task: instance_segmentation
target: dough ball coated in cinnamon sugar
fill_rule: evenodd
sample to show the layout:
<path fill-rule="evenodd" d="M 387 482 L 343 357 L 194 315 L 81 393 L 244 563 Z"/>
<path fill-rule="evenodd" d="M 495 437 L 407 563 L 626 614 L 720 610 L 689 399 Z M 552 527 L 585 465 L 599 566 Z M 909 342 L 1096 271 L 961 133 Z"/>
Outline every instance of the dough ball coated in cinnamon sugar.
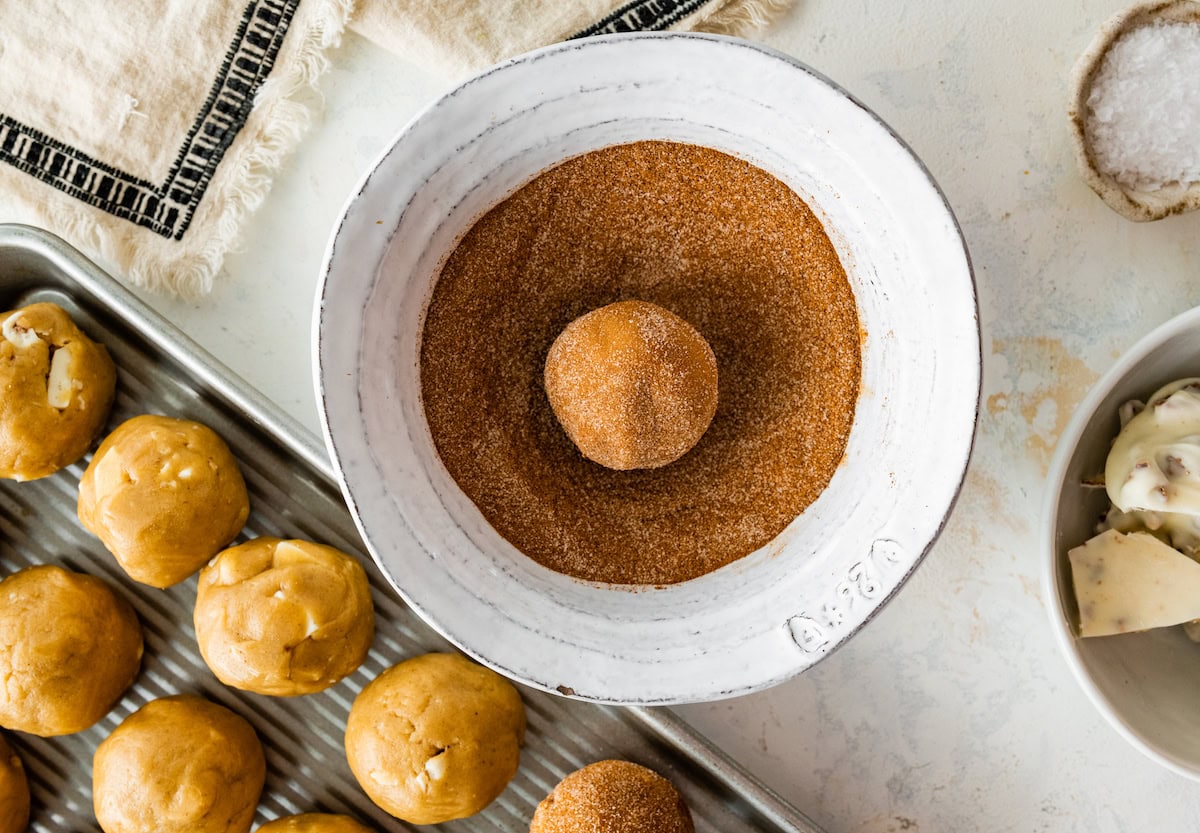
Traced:
<path fill-rule="evenodd" d="M 690 811 L 680 794 L 669 781 L 648 768 L 622 760 L 606 760 L 591 764 L 566 776 L 537 807 L 530 828 L 530 833 L 639 833 L 695 833 Z"/>
<path fill-rule="evenodd" d="M 414 824 L 436 824 L 477 814 L 499 795 L 517 771 L 526 722 L 523 704 L 517 689 L 500 675 L 457 654 L 431 653 L 408 659 L 387 670 L 365 687 L 353 704 L 346 724 L 345 747 L 351 770 L 370 799 L 393 816 Z"/>
<path fill-rule="evenodd" d="M 79 732 L 93 725 L 109 711 L 137 677 L 143 653 L 142 627 L 132 607 L 101 579 L 47 564 L 21 570 L 0 581 L 0 696 L 0 726 L 45 737 Z"/>
<path fill-rule="evenodd" d="M 133 580 L 161 589 L 189 578 L 239 534 L 249 514 L 249 498 L 238 463 L 223 440 L 207 426 L 193 421 L 154 415 L 141 415 L 124 422 L 101 443 L 79 484 L 78 515 L 83 526 L 99 538 Z"/>
<path fill-rule="evenodd" d="M 256 833 L 376 833 L 371 829 L 348 816 L 317 813 L 306 813 L 281 818 L 268 823 L 258 828 Z"/>
<path fill-rule="evenodd" d="M 367 575 L 356 559 L 331 547 L 304 541 L 262 537 L 221 552 L 200 572 L 194 615 L 195 630 L 202 657 L 217 677 L 227 685 L 264 695 L 295 696 L 324 690 L 355 671 L 366 657 L 374 637 L 374 614 Z"/>
<path fill-rule="evenodd" d="M 30 793 L 26 776 L 20 759 L 0 735 L 0 833 L 24 833 L 29 823 L 30 809 Z"/>
<path fill-rule="evenodd" d="M 717 367 L 714 353 L 701 334 L 682 318 L 656 304 L 634 300 L 617 302 L 594 310 L 570 322 L 551 346 L 544 366 L 544 386 L 558 422 L 585 457 L 607 467 L 620 470 L 656 468 L 677 460 L 696 444 L 709 426 L 717 407 Z"/>
<path fill-rule="evenodd" d="M 60 306 L 42 301 L 11 312 L 0 313 L 0 445 L 0 477 L 22 481 L 45 477 L 83 457 L 104 425 L 115 397 L 116 369 L 105 347 L 90 340 Z"/>
<path fill-rule="evenodd" d="M 164 697 L 147 703 L 127 718 L 97 747 L 93 762 L 93 800 L 96 819 L 106 833 L 248 833 L 265 781 L 266 768 L 263 748 L 250 723 L 229 709 L 196 696 Z"/>

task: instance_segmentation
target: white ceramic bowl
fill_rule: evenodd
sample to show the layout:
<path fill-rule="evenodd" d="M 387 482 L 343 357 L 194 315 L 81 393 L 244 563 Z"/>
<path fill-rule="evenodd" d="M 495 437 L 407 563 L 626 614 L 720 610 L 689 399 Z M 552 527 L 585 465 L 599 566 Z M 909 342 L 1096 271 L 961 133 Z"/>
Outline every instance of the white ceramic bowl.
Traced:
<path fill-rule="evenodd" d="M 1067 552 L 1095 534 L 1095 525 L 1108 506 L 1105 490 L 1082 486 L 1084 480 L 1103 472 L 1109 447 L 1119 428 L 1117 409 L 1126 401 L 1148 397 L 1163 384 L 1181 378 L 1200 375 L 1200 307 L 1169 320 L 1136 344 L 1098 381 L 1078 408 L 1061 438 L 1049 476 L 1042 521 L 1044 554 L 1042 582 L 1055 638 L 1075 676 L 1094 705 L 1129 742 L 1156 761 L 1189 778 L 1200 780 L 1200 646 L 1188 640 L 1179 627 L 1110 637 L 1082 639 L 1076 635 L 1078 616 Z"/>
<path fill-rule="evenodd" d="M 472 79 L 437 101 L 404 129 L 350 199 L 328 249 L 315 323 L 316 376 L 325 432 L 350 507 L 375 558 L 410 605 L 467 653 L 517 680 L 577 697 L 616 703 L 667 703 L 728 697 L 773 685 L 809 667 L 848 638 L 899 588 L 936 537 L 959 490 L 971 446 L 978 405 L 980 350 L 974 288 L 968 258 L 955 220 L 925 168 L 882 122 L 836 86 L 785 55 L 745 41 L 697 35 L 624 35 L 563 43 L 507 62 Z M 862 391 L 844 461 L 823 494 L 771 544 L 716 572 L 672 587 L 635 591 L 581 582 L 541 567 L 498 536 L 448 475 L 435 452 L 419 398 L 418 351 L 424 310 L 443 259 L 479 216 L 538 173 L 569 157 L 611 144 L 662 138 L 710 146 L 749 160 L 788 183 L 822 217 L 853 284 L 864 330 Z"/>

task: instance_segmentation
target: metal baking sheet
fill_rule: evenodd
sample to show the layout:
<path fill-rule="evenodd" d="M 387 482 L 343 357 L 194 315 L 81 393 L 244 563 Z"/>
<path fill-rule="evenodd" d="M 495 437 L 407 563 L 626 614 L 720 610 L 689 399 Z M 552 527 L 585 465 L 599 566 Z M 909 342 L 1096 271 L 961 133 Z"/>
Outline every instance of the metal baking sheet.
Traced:
<path fill-rule="evenodd" d="M 241 381 L 188 338 L 61 240 L 35 228 L 0 225 L 0 312 L 44 299 L 62 305 L 89 335 L 107 346 L 119 368 L 118 394 L 109 427 L 140 413 L 159 413 L 199 420 L 223 435 L 242 465 L 253 509 L 240 540 L 263 535 L 304 538 L 327 543 L 358 556 L 371 576 L 378 632 L 370 656 L 355 674 L 325 692 L 296 698 L 269 698 L 228 689 L 213 677 L 198 654 L 192 622 L 196 577 L 163 592 L 129 580 L 99 542 L 81 528 L 75 513 L 78 480 L 91 456 L 50 477 L 27 483 L 0 481 L 0 576 L 32 564 L 54 563 L 105 578 L 134 605 L 144 626 L 146 651 L 140 676 L 121 702 L 98 725 L 75 735 L 50 739 L 6 733 L 26 764 L 34 800 L 32 831 L 99 832 L 91 807 L 91 768 L 94 748 L 128 715 L 151 699 L 177 693 L 198 693 L 232 709 L 252 722 L 266 749 L 268 776 L 256 823 L 300 811 L 345 812 L 384 831 L 414 829 L 376 808 L 356 784 L 344 757 L 343 735 L 348 709 L 361 688 L 391 664 L 418 653 L 452 648 L 397 598 L 366 553 L 338 490 L 324 448 L 314 436 Z M 646 764 L 670 778 L 686 797 L 701 833 L 781 832 L 820 833 L 816 825 L 765 788 L 666 709 L 600 707 L 521 688 L 530 724 L 518 775 L 498 800 L 477 817 L 438 826 L 450 833 L 526 833 L 535 806 L 565 774 L 594 760 L 615 756 Z"/>

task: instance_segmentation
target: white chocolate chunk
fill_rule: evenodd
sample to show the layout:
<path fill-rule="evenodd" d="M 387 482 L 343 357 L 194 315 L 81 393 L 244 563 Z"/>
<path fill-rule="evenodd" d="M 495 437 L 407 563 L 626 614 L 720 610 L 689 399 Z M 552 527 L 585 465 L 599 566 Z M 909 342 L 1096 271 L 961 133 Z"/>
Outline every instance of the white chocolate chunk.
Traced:
<path fill-rule="evenodd" d="M 442 779 L 444 777 L 447 768 L 446 757 L 441 751 L 438 754 L 427 760 L 424 769 L 431 779 L 435 781 Z"/>
<path fill-rule="evenodd" d="M 36 344 L 39 340 L 38 334 L 33 329 L 22 327 L 18 324 L 18 320 L 22 313 L 18 311 L 6 319 L 0 327 L 3 337 L 19 349 L 26 349 Z"/>
<path fill-rule="evenodd" d="M 1113 506 L 1104 518 L 1106 526 L 1124 533 L 1135 532 L 1149 532 L 1164 542 L 1195 560 L 1200 560 L 1200 516 L 1180 513 L 1133 510 L 1125 513 Z"/>
<path fill-rule="evenodd" d="M 49 405 L 57 409 L 64 409 L 69 407 L 74 392 L 83 386 L 73 378 L 70 373 L 73 357 L 69 349 L 65 348 L 54 352 L 51 361 L 47 382 L 47 397 Z"/>
<path fill-rule="evenodd" d="M 1074 587 L 1080 613 L 1080 632 L 1084 638 L 1140 631 L 1179 624 L 1200 618 L 1200 564 L 1147 533 L 1121 533 L 1110 529 L 1069 551 Z"/>
<path fill-rule="evenodd" d="M 1151 396 L 1145 407 L 1125 424 L 1113 444 L 1106 461 L 1105 482 L 1110 501 L 1123 511 L 1144 510 L 1200 515 L 1200 378 L 1187 378 L 1166 385 Z"/>

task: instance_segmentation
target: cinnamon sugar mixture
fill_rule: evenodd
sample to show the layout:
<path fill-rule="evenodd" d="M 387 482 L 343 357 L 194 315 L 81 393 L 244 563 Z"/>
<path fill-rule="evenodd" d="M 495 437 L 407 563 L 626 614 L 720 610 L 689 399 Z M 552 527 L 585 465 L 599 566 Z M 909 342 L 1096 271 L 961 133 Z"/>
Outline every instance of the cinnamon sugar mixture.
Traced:
<path fill-rule="evenodd" d="M 717 151 L 678 143 L 640 142 L 587 153 L 543 173 L 482 217 L 452 252 L 433 291 L 422 335 L 421 380 L 425 411 L 437 450 L 450 474 L 496 530 L 526 555 L 560 573 L 603 583 L 665 585 L 704 575 L 769 543 L 823 491 L 842 458 L 854 414 L 861 372 L 860 331 L 855 300 L 842 266 L 819 221 L 795 192 L 763 170 Z M 543 367 L 550 345 L 568 323 L 588 311 L 626 298 L 653 302 L 683 317 L 706 338 L 718 361 L 717 414 L 696 447 L 662 468 L 616 471 L 584 459 L 555 419 L 543 388 Z"/>

